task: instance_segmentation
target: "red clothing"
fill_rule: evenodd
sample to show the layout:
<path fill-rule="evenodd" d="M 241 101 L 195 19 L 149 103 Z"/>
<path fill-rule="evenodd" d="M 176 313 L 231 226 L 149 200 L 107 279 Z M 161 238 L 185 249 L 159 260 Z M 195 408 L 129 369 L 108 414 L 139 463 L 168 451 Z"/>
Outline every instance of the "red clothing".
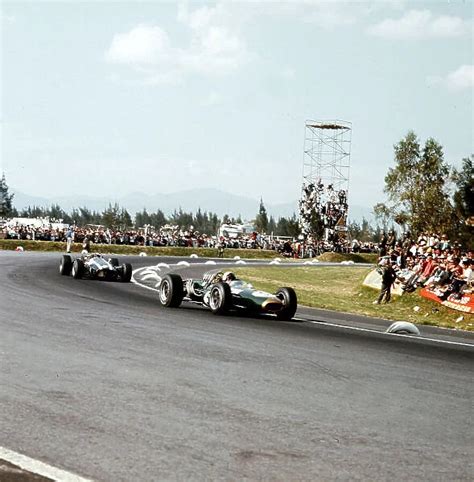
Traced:
<path fill-rule="evenodd" d="M 433 272 L 436 265 L 432 259 L 430 259 L 425 263 L 421 276 L 424 278 L 428 278 L 432 273 Z"/>

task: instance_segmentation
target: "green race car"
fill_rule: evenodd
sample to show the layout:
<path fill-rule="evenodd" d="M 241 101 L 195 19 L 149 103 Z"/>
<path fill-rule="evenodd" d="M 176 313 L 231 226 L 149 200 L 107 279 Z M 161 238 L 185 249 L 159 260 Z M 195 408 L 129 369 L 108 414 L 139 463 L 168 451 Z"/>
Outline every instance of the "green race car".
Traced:
<path fill-rule="evenodd" d="M 280 320 L 291 320 L 295 314 L 297 307 L 297 297 L 295 291 L 288 287 L 280 288 L 273 294 L 254 289 L 251 284 L 239 279 L 231 272 L 220 272 L 210 271 L 205 274 L 202 279 L 183 279 L 179 274 L 167 274 L 161 280 L 159 287 L 159 299 L 161 304 L 166 307 L 179 307 L 183 300 L 200 304 L 209 308 L 215 314 L 223 314 L 233 311 L 244 311 L 257 314 L 266 313 L 275 315 Z"/>

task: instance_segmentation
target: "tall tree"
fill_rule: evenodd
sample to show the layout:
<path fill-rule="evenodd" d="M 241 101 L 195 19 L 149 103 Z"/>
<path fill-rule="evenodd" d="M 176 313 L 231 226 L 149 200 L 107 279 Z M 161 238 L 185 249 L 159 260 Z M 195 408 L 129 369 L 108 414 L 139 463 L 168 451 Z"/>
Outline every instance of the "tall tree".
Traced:
<path fill-rule="evenodd" d="M 256 217 L 255 222 L 255 227 L 258 232 L 262 233 L 266 233 L 268 229 L 268 217 L 266 209 L 263 202 L 263 201 L 262 197 L 260 201 L 259 211 Z"/>
<path fill-rule="evenodd" d="M 391 212 L 390 208 L 383 203 L 377 203 L 373 208 L 373 212 L 377 221 L 380 221 L 382 225 L 384 231 L 387 231 L 388 227 L 388 224 L 391 218 Z"/>
<path fill-rule="evenodd" d="M 12 201 L 15 194 L 9 194 L 9 190 L 8 186 L 6 182 L 5 174 L 3 172 L 0 184 L 0 217 L 5 217 L 5 218 L 14 216 L 16 214 L 16 210 L 14 209 Z"/>
<path fill-rule="evenodd" d="M 150 224 L 156 228 L 157 230 L 166 224 L 167 224 L 167 220 L 165 214 L 159 208 L 156 212 L 151 214 L 150 217 Z"/>
<path fill-rule="evenodd" d="M 393 204 L 390 208 L 392 218 L 408 224 L 413 232 L 430 231 L 438 232 L 447 229 L 451 223 L 452 208 L 449 198 L 448 188 L 449 168 L 444 159 L 442 146 L 435 140 L 431 138 L 427 140 L 423 149 L 421 149 L 420 143 L 414 132 L 410 131 L 399 143 L 394 146 L 395 154 L 395 168 L 390 168 L 385 178 L 385 191 Z"/>
<path fill-rule="evenodd" d="M 103 211 L 102 216 L 102 224 L 107 227 L 112 228 L 117 227 L 120 223 L 120 206 L 116 203 L 113 205 L 109 203 L 109 206 Z"/>
<path fill-rule="evenodd" d="M 455 219 L 454 236 L 460 240 L 467 248 L 474 249 L 474 154 L 471 157 L 462 159 L 462 166 L 460 170 L 454 170 L 453 175 L 453 179 L 456 187 L 453 198 L 454 202 L 454 215 Z"/>
<path fill-rule="evenodd" d="M 133 223 L 130 215 L 126 208 L 122 208 L 120 211 L 118 218 L 118 223 L 121 229 L 124 230 L 131 227 Z"/>

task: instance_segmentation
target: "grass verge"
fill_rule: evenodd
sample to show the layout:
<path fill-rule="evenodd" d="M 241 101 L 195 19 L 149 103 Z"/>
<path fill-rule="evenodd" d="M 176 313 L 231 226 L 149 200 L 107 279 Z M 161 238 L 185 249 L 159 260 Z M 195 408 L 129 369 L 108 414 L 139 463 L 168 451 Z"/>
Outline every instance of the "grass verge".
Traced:
<path fill-rule="evenodd" d="M 373 264 L 377 263 L 378 258 L 378 254 L 370 253 L 354 253 L 346 254 L 330 252 L 327 252 L 320 255 L 318 259 L 323 262 L 334 262 L 339 263 L 343 261 L 352 261 L 355 263 L 368 263 Z"/>
<path fill-rule="evenodd" d="M 353 266 L 349 267 L 276 267 L 240 268 L 236 270 L 237 276 L 249 281 L 257 288 L 271 292 L 282 286 L 291 286 L 296 290 L 300 304 L 313 307 L 363 315 L 391 320 L 404 320 L 414 323 L 474 331 L 474 316 L 453 310 L 420 297 L 418 293 L 408 293 L 398 297 L 392 297 L 392 303 L 381 305 L 373 305 L 373 301 L 377 298 L 378 292 L 372 289 L 363 287 L 362 283 L 370 268 Z M 415 306 L 419 306 L 419 311 L 414 311 Z M 457 321 L 462 316 L 463 320 Z"/>
<path fill-rule="evenodd" d="M 152 247 L 121 245 L 95 244 L 91 244 L 91 252 L 114 254 L 137 255 L 143 252 L 150 256 L 189 256 L 194 253 L 201 257 L 217 257 L 218 253 L 217 248 L 161 247 Z M 66 242 L 39 241 L 6 239 L 0 239 L 0 250 L 15 250 L 19 245 L 26 251 L 64 252 L 66 249 Z M 229 249 L 224 249 L 224 258 L 229 259 L 239 256 L 248 259 L 270 259 L 282 256 L 278 253 L 272 250 L 250 249 Z M 357 263 L 375 263 L 378 255 L 363 254 L 361 255 L 353 254 L 325 253 L 318 258 L 322 261 L 329 261 L 338 262 L 351 260 Z M 82 249 L 82 245 L 76 242 L 73 246 L 73 252 L 79 253 Z"/>
<path fill-rule="evenodd" d="M 189 256 L 194 253 L 201 257 L 217 257 L 218 253 L 217 248 L 199 248 L 177 247 L 153 247 L 122 245 L 91 244 L 91 252 L 131 255 L 137 255 L 143 252 L 150 256 Z M 66 252 L 66 242 L 38 241 L 22 241 L 8 239 L 10 240 L 0 240 L 0 249 L 7 250 L 15 250 L 19 245 L 26 251 Z M 249 259 L 269 259 L 278 257 L 278 253 L 269 250 L 251 249 L 224 249 L 224 258 L 228 259 L 237 256 Z M 82 244 L 76 242 L 73 246 L 73 252 L 80 252 L 82 249 Z"/>

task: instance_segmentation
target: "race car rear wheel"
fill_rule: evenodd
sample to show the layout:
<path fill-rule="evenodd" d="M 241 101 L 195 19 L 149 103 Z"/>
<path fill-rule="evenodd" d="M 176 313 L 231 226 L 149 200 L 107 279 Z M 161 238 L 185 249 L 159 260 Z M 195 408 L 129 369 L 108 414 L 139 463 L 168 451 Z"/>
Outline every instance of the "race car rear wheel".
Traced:
<path fill-rule="evenodd" d="M 132 275 L 132 265 L 129 263 L 124 263 L 122 267 L 122 271 L 121 280 L 123 282 L 130 282 Z"/>
<path fill-rule="evenodd" d="M 119 260 L 116 258 L 109 258 L 109 263 L 114 267 L 118 267 L 119 265 Z"/>
<path fill-rule="evenodd" d="M 293 288 L 287 287 L 282 287 L 284 288 L 279 288 L 275 294 L 275 296 L 279 298 L 283 301 L 284 305 L 283 309 L 279 312 L 276 315 L 279 320 L 286 321 L 290 321 L 296 313 L 297 307 L 297 296 Z"/>
<path fill-rule="evenodd" d="M 176 274 L 166 274 L 162 279 L 159 288 L 159 299 L 162 306 L 175 308 L 180 306 L 182 302 L 184 295 L 183 282 L 181 276 Z"/>
<path fill-rule="evenodd" d="M 70 255 L 63 255 L 61 260 L 60 262 L 59 271 L 61 275 L 65 275 L 66 276 L 70 274 L 73 263 L 72 258 Z"/>
<path fill-rule="evenodd" d="M 213 314 L 220 315 L 227 313 L 230 309 L 232 305 L 232 296 L 230 286 L 226 283 L 220 282 L 212 286 L 210 293 L 209 306 Z"/>
<path fill-rule="evenodd" d="M 82 277 L 84 273 L 84 263 L 82 259 L 76 258 L 78 259 L 75 259 L 72 265 L 72 271 L 71 271 L 73 278 L 78 279 L 82 278 Z"/>

